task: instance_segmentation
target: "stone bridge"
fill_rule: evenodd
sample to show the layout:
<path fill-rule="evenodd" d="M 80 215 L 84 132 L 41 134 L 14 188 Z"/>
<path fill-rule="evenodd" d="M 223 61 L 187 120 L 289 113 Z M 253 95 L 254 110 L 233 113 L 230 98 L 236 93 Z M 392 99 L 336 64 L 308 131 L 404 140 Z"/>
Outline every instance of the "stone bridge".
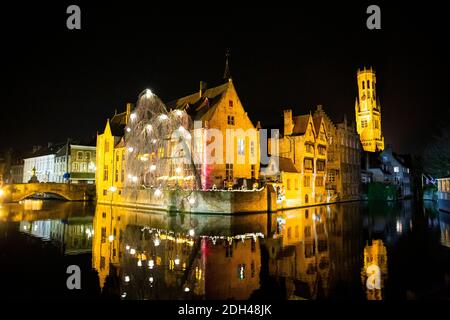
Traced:
<path fill-rule="evenodd" d="M 63 198 L 69 201 L 90 201 L 95 199 L 95 185 L 91 184 L 77 184 L 55 183 L 28 183 L 24 184 L 7 184 L 0 187 L 0 202 L 17 202 L 33 196 L 46 195 L 55 195 Z"/>

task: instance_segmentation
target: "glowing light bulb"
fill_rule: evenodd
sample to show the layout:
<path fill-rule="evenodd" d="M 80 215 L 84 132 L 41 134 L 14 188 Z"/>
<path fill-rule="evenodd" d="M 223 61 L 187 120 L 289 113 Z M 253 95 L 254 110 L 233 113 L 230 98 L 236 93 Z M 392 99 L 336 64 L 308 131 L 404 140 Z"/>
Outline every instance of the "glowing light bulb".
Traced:
<path fill-rule="evenodd" d="M 150 89 L 146 89 L 145 92 L 145 96 L 146 98 L 150 98 L 153 94 L 151 90 Z"/>
<path fill-rule="evenodd" d="M 148 261 L 148 265 L 150 269 L 153 269 L 154 265 L 154 259 L 153 261 L 152 259 Z"/>
<path fill-rule="evenodd" d="M 139 267 L 143 266 L 142 265 L 142 261 L 140 260 L 138 260 L 137 265 Z"/>
<path fill-rule="evenodd" d="M 124 278 L 125 282 L 129 282 L 130 281 L 130 277 L 129 276 L 125 276 Z"/>
<path fill-rule="evenodd" d="M 154 144 L 158 143 L 157 142 L 157 139 L 153 139 L 152 142 Z"/>
<path fill-rule="evenodd" d="M 158 187 L 155 191 L 154 195 L 158 197 L 161 196 L 162 193 L 160 189 Z"/>
<path fill-rule="evenodd" d="M 149 132 L 151 132 L 153 128 L 151 124 L 149 124 L 146 126 L 146 130 Z"/>
<path fill-rule="evenodd" d="M 196 201 L 194 197 L 190 197 L 189 200 L 189 204 L 193 205 L 193 203 L 194 205 Z"/>
<path fill-rule="evenodd" d="M 190 229 L 189 232 L 189 234 L 192 238 L 195 234 L 195 233 L 194 229 Z"/>
<path fill-rule="evenodd" d="M 175 112 L 175 115 L 180 116 L 184 115 L 182 114 L 184 113 L 180 110 L 175 110 L 174 114 Z"/>
<path fill-rule="evenodd" d="M 114 240 L 114 236 L 112 235 L 110 235 L 108 239 L 109 239 L 109 242 L 112 242 Z"/>
<path fill-rule="evenodd" d="M 133 120 L 134 120 L 138 117 L 137 116 L 135 113 L 131 113 L 130 115 L 130 119 Z"/>
<path fill-rule="evenodd" d="M 128 149 L 127 149 L 130 153 L 134 151 L 134 148 L 132 147 L 128 147 Z"/>
<path fill-rule="evenodd" d="M 132 180 L 135 184 L 138 180 L 138 177 L 137 176 L 133 176 L 132 179 Z"/>
<path fill-rule="evenodd" d="M 160 120 L 167 120 L 168 118 L 169 117 L 165 114 L 161 114 L 159 117 Z"/>
<path fill-rule="evenodd" d="M 161 245 L 160 244 L 160 240 L 159 239 L 155 239 L 154 241 L 154 245 L 157 246 Z"/>
<path fill-rule="evenodd" d="M 174 261 L 175 265 L 179 265 L 180 263 L 180 259 L 178 258 L 177 257 Z"/>
<path fill-rule="evenodd" d="M 117 187 L 113 186 L 112 185 L 109 189 L 109 191 L 113 193 L 117 191 Z"/>
<path fill-rule="evenodd" d="M 130 250 L 130 246 L 129 245 L 125 245 L 127 246 L 125 247 L 128 252 Z"/>
<path fill-rule="evenodd" d="M 131 128 L 127 127 L 126 130 L 127 132 L 131 132 Z"/>
<path fill-rule="evenodd" d="M 4 195 L 4 193 L 3 189 L 0 189 L 0 197 Z"/>
<path fill-rule="evenodd" d="M 122 293 L 121 297 L 124 298 L 128 295 L 127 294 L 125 291 L 124 293 Z"/>
<path fill-rule="evenodd" d="M 133 255 L 136 253 L 136 250 L 132 248 L 131 250 L 130 248 L 130 254 Z"/>
<path fill-rule="evenodd" d="M 179 175 L 182 171 L 183 170 L 179 167 L 177 167 L 175 171 L 177 172 L 175 173 Z"/>
<path fill-rule="evenodd" d="M 150 167 L 150 171 L 155 171 L 156 169 L 156 165 L 151 165 Z"/>
<path fill-rule="evenodd" d="M 153 283 L 154 279 L 153 277 L 149 277 L 150 284 L 151 283 Z"/>
<path fill-rule="evenodd" d="M 184 290 L 185 292 L 189 292 L 190 290 L 189 286 L 188 288 L 187 286 Z"/>

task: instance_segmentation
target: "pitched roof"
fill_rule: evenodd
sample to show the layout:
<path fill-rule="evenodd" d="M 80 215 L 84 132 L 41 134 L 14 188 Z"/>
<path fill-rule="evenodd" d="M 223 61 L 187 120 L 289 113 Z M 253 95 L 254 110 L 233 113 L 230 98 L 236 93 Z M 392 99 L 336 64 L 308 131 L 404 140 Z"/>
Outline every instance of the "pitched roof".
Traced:
<path fill-rule="evenodd" d="M 60 148 L 65 144 L 62 143 L 58 143 L 60 144 L 56 144 L 39 148 L 39 149 L 34 152 L 30 152 L 29 154 L 25 155 L 24 159 L 26 159 L 44 156 L 49 155 L 55 155 Z"/>
<path fill-rule="evenodd" d="M 209 120 L 220 102 L 222 98 L 227 91 L 231 85 L 231 81 L 229 81 L 219 86 L 208 89 L 200 96 L 199 92 L 168 102 L 166 105 L 169 109 L 183 109 L 195 120 Z"/>
<path fill-rule="evenodd" d="M 280 171 L 285 172 L 299 173 L 299 172 L 296 168 L 291 158 L 279 157 L 279 167 Z"/>
<path fill-rule="evenodd" d="M 110 121 L 110 125 L 111 131 L 113 136 L 123 136 L 125 132 L 127 111 L 122 113 L 117 114 L 116 113 Z"/>
<path fill-rule="evenodd" d="M 308 127 L 309 119 L 310 119 L 310 115 L 303 115 L 299 116 L 294 116 L 293 119 L 294 123 L 293 134 L 296 135 L 301 135 L 305 134 Z"/>

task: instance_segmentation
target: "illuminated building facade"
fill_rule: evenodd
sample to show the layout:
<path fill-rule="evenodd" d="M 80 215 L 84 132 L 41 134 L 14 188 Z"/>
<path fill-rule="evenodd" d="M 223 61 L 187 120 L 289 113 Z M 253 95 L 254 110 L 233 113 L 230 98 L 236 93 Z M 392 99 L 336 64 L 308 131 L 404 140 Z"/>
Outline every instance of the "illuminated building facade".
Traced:
<path fill-rule="evenodd" d="M 239 188 L 246 186 L 250 189 L 258 181 L 260 165 L 259 133 L 249 118 L 241 102 L 231 79 L 219 86 L 207 89 L 205 83 L 201 82 L 199 91 L 188 96 L 167 103 L 168 110 L 175 111 L 179 110 L 185 112 L 192 120 L 192 127 L 188 128 L 190 140 L 189 150 L 193 159 L 202 159 L 195 163 L 195 171 L 200 178 L 202 189 L 218 188 L 216 189 Z M 130 178 L 126 170 L 126 164 L 127 152 L 132 152 L 125 138 L 132 113 L 132 105 L 128 103 L 126 112 L 118 114 L 108 121 L 103 132 L 97 136 L 96 170 L 97 168 L 96 183 L 98 200 L 102 202 L 115 201 L 120 202 L 122 193 L 126 183 Z M 176 160 L 173 154 L 173 147 L 170 140 L 148 155 L 141 155 L 142 159 L 153 161 L 158 160 L 155 166 L 160 165 L 163 161 L 170 170 L 162 176 L 156 177 L 156 180 L 164 178 L 174 181 L 174 185 L 181 185 L 180 178 L 183 178 L 184 167 L 178 167 L 172 170 Z M 218 144 L 218 148 L 207 149 L 214 140 Z M 132 177 L 145 185 L 145 177 Z M 212 138 L 207 132 L 214 129 L 218 134 Z M 213 155 L 218 161 L 209 160 Z M 185 188 L 194 188 L 191 184 Z"/>
<path fill-rule="evenodd" d="M 290 159 L 299 174 L 298 179 L 281 181 L 287 191 L 291 190 L 299 190 L 299 194 L 294 197 L 299 200 L 297 206 L 312 205 L 326 202 L 327 198 L 325 189 L 328 140 L 325 124 L 322 118 L 314 120 L 311 114 L 292 117 L 292 109 L 284 110 L 284 125 L 283 136 L 278 139 L 274 138 L 269 138 L 269 150 L 272 150 L 272 144 L 278 144 L 278 154 L 271 155 Z"/>
<path fill-rule="evenodd" d="M 60 149 L 58 151 L 55 156 L 55 166 L 56 182 L 61 183 L 70 181 L 70 183 L 86 183 L 91 184 L 95 182 L 95 159 L 96 155 L 95 146 L 83 145 L 67 143 Z"/>
<path fill-rule="evenodd" d="M 382 134 L 381 119 L 381 105 L 376 93 L 376 76 L 375 71 L 371 68 L 367 70 L 365 68 L 362 70 L 358 70 L 357 73 L 358 95 L 355 102 L 355 113 L 356 117 L 357 131 L 360 136 L 361 143 L 364 151 L 371 152 L 381 151 L 384 150 L 384 138 Z"/>
<path fill-rule="evenodd" d="M 359 198 L 361 178 L 361 147 L 359 137 L 354 124 L 349 124 L 346 116 L 342 122 L 334 124 L 325 112 L 322 106 L 319 105 L 314 113 L 313 118 L 318 120 L 323 119 L 328 135 L 327 165 L 326 166 L 327 171 L 326 188 L 330 202 L 335 201 L 356 200 Z"/>

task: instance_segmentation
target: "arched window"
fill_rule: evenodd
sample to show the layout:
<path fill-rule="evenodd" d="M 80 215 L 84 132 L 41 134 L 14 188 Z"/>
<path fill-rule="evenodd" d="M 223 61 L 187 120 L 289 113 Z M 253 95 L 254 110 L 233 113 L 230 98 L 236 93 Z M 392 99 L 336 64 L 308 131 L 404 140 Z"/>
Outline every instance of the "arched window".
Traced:
<path fill-rule="evenodd" d="M 362 81 L 362 89 L 365 89 L 365 83 L 366 82 Z"/>
<path fill-rule="evenodd" d="M 305 195 L 305 202 L 307 205 L 309 198 L 308 200 L 308 195 Z"/>
<path fill-rule="evenodd" d="M 370 80 L 367 80 L 367 88 L 370 89 Z"/>

